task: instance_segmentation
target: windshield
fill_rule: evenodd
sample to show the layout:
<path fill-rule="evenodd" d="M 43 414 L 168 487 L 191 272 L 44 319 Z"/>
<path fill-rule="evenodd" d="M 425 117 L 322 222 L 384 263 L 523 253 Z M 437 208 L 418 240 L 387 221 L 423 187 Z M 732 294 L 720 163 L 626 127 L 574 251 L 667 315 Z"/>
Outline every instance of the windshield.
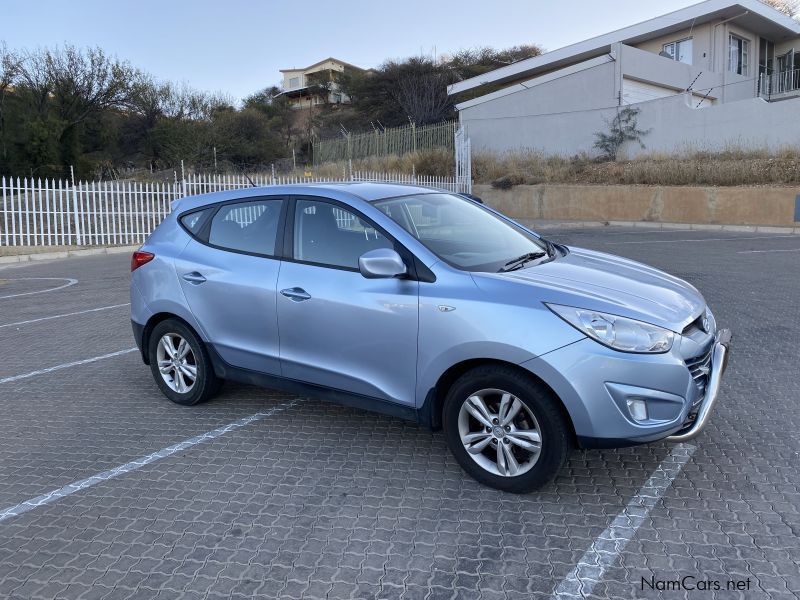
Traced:
<path fill-rule="evenodd" d="M 444 193 L 433 193 L 386 199 L 374 202 L 374 206 L 380 209 L 433 252 L 448 263 L 463 270 L 497 272 L 503 269 L 508 263 L 527 255 L 540 255 L 547 259 L 547 246 L 544 241 L 514 226 L 474 203 L 456 195 Z"/>

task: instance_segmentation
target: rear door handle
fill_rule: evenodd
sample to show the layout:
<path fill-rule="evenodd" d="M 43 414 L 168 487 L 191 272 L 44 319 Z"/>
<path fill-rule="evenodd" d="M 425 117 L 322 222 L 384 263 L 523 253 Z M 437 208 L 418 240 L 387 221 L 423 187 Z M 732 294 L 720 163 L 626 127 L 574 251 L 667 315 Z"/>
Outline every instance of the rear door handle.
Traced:
<path fill-rule="evenodd" d="M 182 275 L 182 278 L 187 281 L 196 285 L 200 284 L 206 281 L 206 279 L 203 275 L 195 271 Z"/>
<path fill-rule="evenodd" d="M 303 289 L 298 287 L 294 287 L 281 290 L 280 293 L 291 300 L 297 302 L 299 302 L 310 299 L 312 297 Z"/>

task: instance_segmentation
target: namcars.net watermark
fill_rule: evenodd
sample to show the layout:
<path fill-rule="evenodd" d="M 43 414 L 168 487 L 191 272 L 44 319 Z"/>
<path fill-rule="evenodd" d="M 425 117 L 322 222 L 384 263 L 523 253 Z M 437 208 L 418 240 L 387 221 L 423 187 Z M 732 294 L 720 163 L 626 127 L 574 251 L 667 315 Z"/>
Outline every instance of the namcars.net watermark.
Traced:
<path fill-rule="evenodd" d="M 687 575 L 680 578 L 660 579 L 654 576 L 646 577 L 641 577 L 641 590 L 672 591 L 750 591 L 752 583 L 751 578 L 722 580 L 708 579 L 691 575 Z"/>

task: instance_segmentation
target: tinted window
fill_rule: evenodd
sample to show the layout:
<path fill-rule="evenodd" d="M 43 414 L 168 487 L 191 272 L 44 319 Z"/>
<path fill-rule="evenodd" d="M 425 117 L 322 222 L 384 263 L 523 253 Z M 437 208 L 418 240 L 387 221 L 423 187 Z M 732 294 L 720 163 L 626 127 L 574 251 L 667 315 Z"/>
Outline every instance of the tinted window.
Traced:
<path fill-rule="evenodd" d="M 358 269 L 358 258 L 367 251 L 378 248 L 393 248 L 392 242 L 353 213 L 334 205 L 319 201 L 299 200 L 296 203 L 294 225 L 294 259 L 326 265 Z"/>
<path fill-rule="evenodd" d="M 282 200 L 259 200 L 223 205 L 212 218 L 208 243 L 222 248 L 264 255 L 275 255 L 275 247 Z"/>
<path fill-rule="evenodd" d="M 197 234 L 205 221 L 205 216 L 211 211 L 210 207 L 205 209 L 196 211 L 182 216 L 180 220 L 184 227 L 191 233 L 195 235 Z"/>

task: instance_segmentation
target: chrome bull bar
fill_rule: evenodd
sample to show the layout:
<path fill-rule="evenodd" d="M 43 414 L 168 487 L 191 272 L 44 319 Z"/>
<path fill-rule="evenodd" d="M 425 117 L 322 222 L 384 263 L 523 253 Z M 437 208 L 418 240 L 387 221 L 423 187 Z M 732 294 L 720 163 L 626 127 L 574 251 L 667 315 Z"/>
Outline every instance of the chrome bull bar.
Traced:
<path fill-rule="evenodd" d="M 722 329 L 716 334 L 711 360 L 711 368 L 704 398 L 701 403 L 694 421 L 684 428 L 666 438 L 667 442 L 686 442 L 696 437 L 704 428 L 709 420 L 711 412 L 718 398 L 722 376 L 727 367 L 732 335 L 730 329 Z"/>

